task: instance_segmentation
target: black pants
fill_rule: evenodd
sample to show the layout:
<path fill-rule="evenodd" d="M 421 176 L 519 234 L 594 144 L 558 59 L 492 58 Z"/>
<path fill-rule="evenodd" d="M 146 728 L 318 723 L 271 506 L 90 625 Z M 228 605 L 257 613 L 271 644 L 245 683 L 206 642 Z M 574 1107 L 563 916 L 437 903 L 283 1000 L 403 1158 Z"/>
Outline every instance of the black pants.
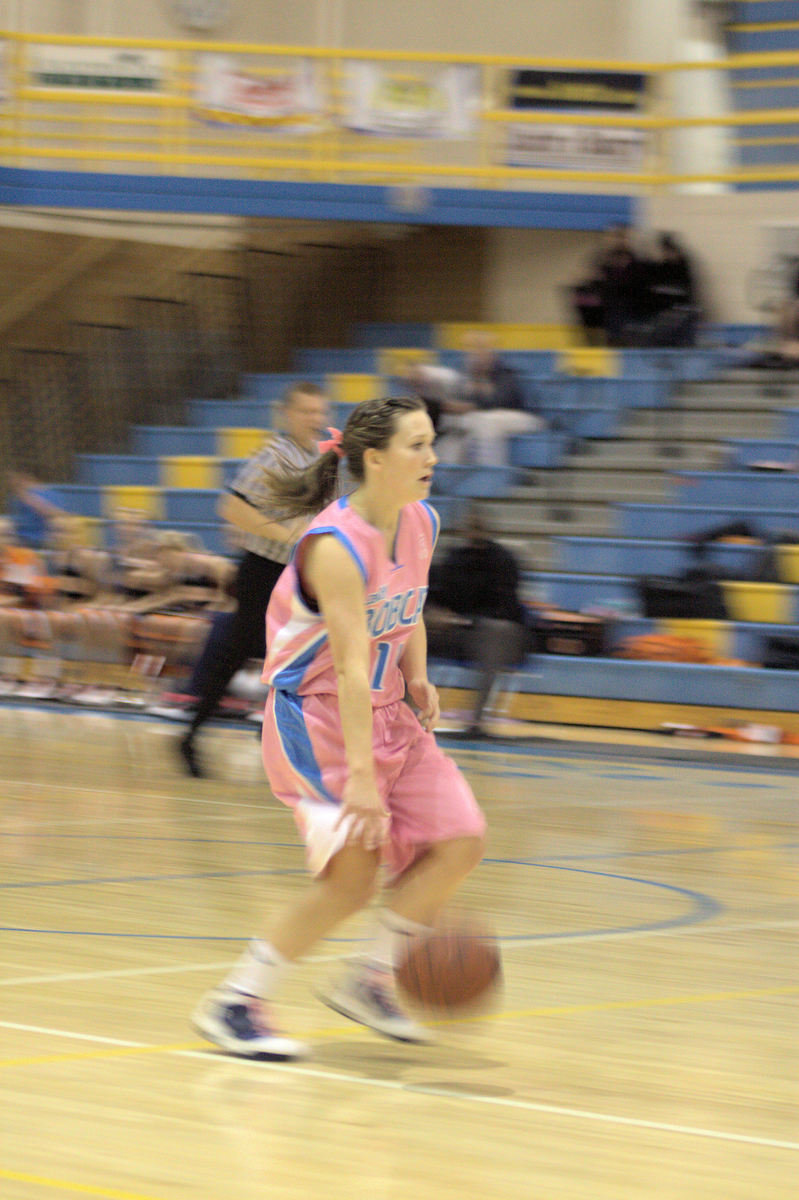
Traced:
<path fill-rule="evenodd" d="M 191 735 L 213 714 L 234 675 L 249 658 L 263 658 L 265 654 L 265 614 L 272 591 L 285 565 L 247 551 L 241 561 L 235 583 L 237 606 L 217 654 L 205 673 L 197 707 L 190 728 Z"/>

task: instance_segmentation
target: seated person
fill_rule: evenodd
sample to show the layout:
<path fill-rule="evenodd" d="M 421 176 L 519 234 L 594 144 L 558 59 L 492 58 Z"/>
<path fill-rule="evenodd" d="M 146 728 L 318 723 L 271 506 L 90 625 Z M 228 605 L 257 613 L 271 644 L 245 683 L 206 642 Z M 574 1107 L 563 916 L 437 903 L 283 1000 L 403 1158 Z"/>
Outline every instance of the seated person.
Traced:
<path fill-rule="evenodd" d="M 525 399 L 516 372 L 499 360 L 493 335 L 475 330 L 465 340 L 466 357 L 465 369 L 457 396 L 445 400 L 442 405 L 441 435 L 436 451 L 443 462 L 498 466 L 508 463 L 508 438 L 515 434 L 531 433 L 543 427 L 544 419 L 525 409 Z"/>
<path fill-rule="evenodd" d="M 229 558 L 209 553 L 201 544 L 194 544 L 179 531 L 167 530 L 159 534 L 157 560 L 166 572 L 166 590 L 162 596 L 162 603 L 172 608 L 178 606 L 184 609 L 229 609 L 231 605 L 229 586 L 235 573 L 235 566 Z"/>
<path fill-rule="evenodd" d="M 463 530 L 463 539 L 448 551 L 442 563 L 434 565 L 430 578 L 430 591 L 425 617 L 430 653 L 466 659 L 479 667 L 480 677 L 468 732 L 479 735 L 484 710 L 497 677 L 508 668 L 520 665 L 530 644 L 530 635 L 524 607 L 519 598 L 520 572 L 515 558 L 504 546 L 490 538 L 477 512 L 471 511 Z"/>
<path fill-rule="evenodd" d="M 30 547 L 19 543 L 13 523 L 8 517 L 0 517 L 0 603 L 6 606 L 29 608 L 46 608 L 52 602 L 53 584 L 47 573 L 46 565 L 41 555 Z"/>
<path fill-rule="evenodd" d="M 437 434 L 440 429 L 442 413 L 450 410 L 450 405 L 458 399 L 463 382 L 460 373 L 452 368 L 425 362 L 411 362 L 406 367 L 402 376 L 405 386 L 410 392 L 424 401 Z"/>
<path fill-rule="evenodd" d="M 159 543 L 156 530 L 149 526 L 147 515 L 140 510 L 129 508 L 118 508 L 114 513 L 111 531 L 111 566 L 109 584 L 112 596 L 103 597 L 106 601 L 128 606 L 143 600 L 148 604 L 154 593 L 163 592 L 169 582 L 169 573 L 158 559 Z"/>
<path fill-rule="evenodd" d="M 110 555 L 105 551 L 89 546 L 86 539 L 86 521 L 82 517 L 64 514 L 52 518 L 47 559 L 49 571 L 53 581 L 55 597 L 61 607 L 90 602 L 102 593 L 108 581 L 111 563 Z"/>

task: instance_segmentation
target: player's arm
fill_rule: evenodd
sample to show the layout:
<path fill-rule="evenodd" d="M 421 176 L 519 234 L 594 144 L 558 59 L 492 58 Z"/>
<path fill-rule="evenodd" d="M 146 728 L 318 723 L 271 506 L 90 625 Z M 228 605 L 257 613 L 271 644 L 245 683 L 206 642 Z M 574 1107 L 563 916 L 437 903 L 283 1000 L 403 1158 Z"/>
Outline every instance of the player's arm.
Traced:
<path fill-rule="evenodd" d="M 399 665 L 407 684 L 409 694 L 417 707 L 420 721 L 428 732 L 435 728 L 440 718 L 440 708 L 437 690 L 428 678 L 427 667 L 427 636 L 424 621 L 421 616 L 405 645 Z"/>
<path fill-rule="evenodd" d="M 226 521 L 241 531 L 283 544 L 293 544 L 309 521 L 305 517 L 285 522 L 277 522 L 241 496 L 228 492 L 221 496 L 217 508 L 219 515 Z"/>
<path fill-rule="evenodd" d="M 308 594 L 315 599 L 324 618 L 336 676 L 340 716 L 349 777 L 343 795 L 342 820 L 350 815 L 355 818 L 349 840 L 361 842 L 367 849 L 376 849 L 387 835 L 387 814 L 377 788 L 372 741 L 373 722 L 370 679 L 370 643 L 366 622 L 364 585 L 360 571 L 348 550 L 335 537 L 322 535 L 310 539 L 301 564 L 302 582 Z"/>

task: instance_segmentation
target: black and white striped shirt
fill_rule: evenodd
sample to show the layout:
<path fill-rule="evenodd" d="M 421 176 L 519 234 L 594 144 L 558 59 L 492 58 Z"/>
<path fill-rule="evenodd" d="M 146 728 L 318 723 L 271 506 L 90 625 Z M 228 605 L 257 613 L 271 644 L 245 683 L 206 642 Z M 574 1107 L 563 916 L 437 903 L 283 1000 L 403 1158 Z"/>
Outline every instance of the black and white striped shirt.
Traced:
<path fill-rule="evenodd" d="M 282 471 L 303 470 L 317 459 L 318 451 L 315 446 L 312 450 L 305 449 L 285 433 L 279 433 L 264 444 L 260 450 L 242 465 L 229 487 L 230 492 L 250 504 L 267 518 L 280 522 L 284 519 L 276 508 L 268 487 L 266 472 L 273 470 Z M 278 563 L 288 563 L 294 543 L 283 543 L 238 529 L 236 535 L 243 549 Z"/>

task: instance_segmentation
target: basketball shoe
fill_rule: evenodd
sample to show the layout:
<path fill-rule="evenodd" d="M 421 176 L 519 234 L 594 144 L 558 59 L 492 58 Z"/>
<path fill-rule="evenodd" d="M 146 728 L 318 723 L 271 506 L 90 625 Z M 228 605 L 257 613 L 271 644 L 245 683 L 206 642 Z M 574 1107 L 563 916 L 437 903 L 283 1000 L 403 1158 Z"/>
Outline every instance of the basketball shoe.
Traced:
<path fill-rule="evenodd" d="M 425 1044 L 434 1040 L 431 1032 L 403 1012 L 397 1000 L 391 972 L 367 965 L 354 968 L 337 983 L 327 990 L 319 993 L 319 999 L 334 1011 L 387 1037 L 401 1042 Z"/>
<path fill-rule="evenodd" d="M 276 1061 L 288 1061 L 306 1057 L 309 1051 L 303 1043 L 282 1036 L 273 1028 L 268 1010 L 262 1001 L 256 997 L 230 991 L 212 991 L 205 996 L 193 1015 L 193 1025 L 204 1038 L 230 1053 L 243 1057 Z"/>

